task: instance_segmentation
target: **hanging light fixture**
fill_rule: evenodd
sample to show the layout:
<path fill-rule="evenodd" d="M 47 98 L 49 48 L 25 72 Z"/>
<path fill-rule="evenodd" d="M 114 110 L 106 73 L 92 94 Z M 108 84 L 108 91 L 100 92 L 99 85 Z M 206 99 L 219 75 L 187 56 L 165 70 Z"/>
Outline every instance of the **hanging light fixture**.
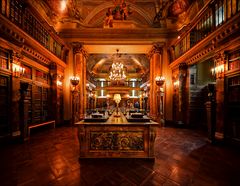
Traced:
<path fill-rule="evenodd" d="M 124 66 L 121 62 L 120 57 L 122 57 L 118 54 L 119 50 L 117 48 L 116 52 L 117 50 L 117 54 L 113 57 L 113 61 L 112 65 L 110 69 L 109 79 L 113 81 L 117 81 L 124 80 L 126 78 L 125 69 L 124 71 Z"/>

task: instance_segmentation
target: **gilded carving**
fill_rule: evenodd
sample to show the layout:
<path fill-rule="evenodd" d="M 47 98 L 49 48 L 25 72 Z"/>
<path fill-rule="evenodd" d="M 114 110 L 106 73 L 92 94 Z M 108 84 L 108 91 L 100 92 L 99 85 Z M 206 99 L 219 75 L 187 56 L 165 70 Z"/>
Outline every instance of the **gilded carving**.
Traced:
<path fill-rule="evenodd" d="M 163 50 L 163 48 L 162 50 L 163 45 L 159 43 L 155 43 L 155 45 L 154 43 L 150 51 L 147 55 L 150 60 L 154 54 L 159 53 L 157 54 L 162 54 Z"/>
<path fill-rule="evenodd" d="M 107 150 L 120 151 L 118 150 L 127 151 L 143 151 L 144 149 L 144 137 L 143 131 L 133 131 L 129 132 L 125 131 L 120 131 L 104 132 L 100 131 L 98 132 L 91 132 L 90 135 L 90 150 Z"/>
<path fill-rule="evenodd" d="M 88 54 L 86 50 L 84 49 L 83 44 L 83 43 L 78 42 L 74 42 L 73 44 L 72 42 L 73 48 L 73 53 L 75 54 L 80 53 L 87 59 L 88 58 Z"/>

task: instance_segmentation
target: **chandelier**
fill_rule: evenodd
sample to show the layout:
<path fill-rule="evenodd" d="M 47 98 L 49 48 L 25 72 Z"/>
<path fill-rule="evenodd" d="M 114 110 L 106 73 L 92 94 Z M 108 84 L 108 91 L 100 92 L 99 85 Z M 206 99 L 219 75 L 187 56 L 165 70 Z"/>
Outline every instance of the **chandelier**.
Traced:
<path fill-rule="evenodd" d="M 117 48 L 117 53 L 115 57 L 113 58 L 113 62 L 111 68 L 110 67 L 110 72 L 109 79 L 113 81 L 118 81 L 123 80 L 127 77 L 126 76 L 124 68 L 124 65 L 121 63 L 120 58 L 121 57 L 118 53 L 119 51 Z"/>

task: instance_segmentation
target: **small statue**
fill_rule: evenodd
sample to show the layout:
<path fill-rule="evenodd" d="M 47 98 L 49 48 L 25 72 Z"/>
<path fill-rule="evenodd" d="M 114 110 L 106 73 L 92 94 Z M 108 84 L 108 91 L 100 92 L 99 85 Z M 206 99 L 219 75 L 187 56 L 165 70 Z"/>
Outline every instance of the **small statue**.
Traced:
<path fill-rule="evenodd" d="M 108 10 L 106 14 L 106 16 L 104 20 L 104 28 L 114 27 L 113 26 L 113 17 L 111 8 L 108 8 Z"/>
<path fill-rule="evenodd" d="M 163 18 L 162 12 L 163 14 L 163 9 L 161 8 L 157 13 L 154 18 L 153 22 L 153 26 L 156 27 L 161 27 L 161 23 L 160 22 Z"/>

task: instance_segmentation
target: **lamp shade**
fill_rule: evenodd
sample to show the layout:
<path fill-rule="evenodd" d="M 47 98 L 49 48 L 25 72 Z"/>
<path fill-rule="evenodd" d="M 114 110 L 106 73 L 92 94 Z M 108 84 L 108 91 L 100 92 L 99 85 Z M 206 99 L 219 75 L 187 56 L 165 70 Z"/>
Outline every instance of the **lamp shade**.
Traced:
<path fill-rule="evenodd" d="M 121 95 L 119 94 L 114 94 L 114 96 L 113 100 L 118 104 L 120 103 L 121 99 Z"/>

